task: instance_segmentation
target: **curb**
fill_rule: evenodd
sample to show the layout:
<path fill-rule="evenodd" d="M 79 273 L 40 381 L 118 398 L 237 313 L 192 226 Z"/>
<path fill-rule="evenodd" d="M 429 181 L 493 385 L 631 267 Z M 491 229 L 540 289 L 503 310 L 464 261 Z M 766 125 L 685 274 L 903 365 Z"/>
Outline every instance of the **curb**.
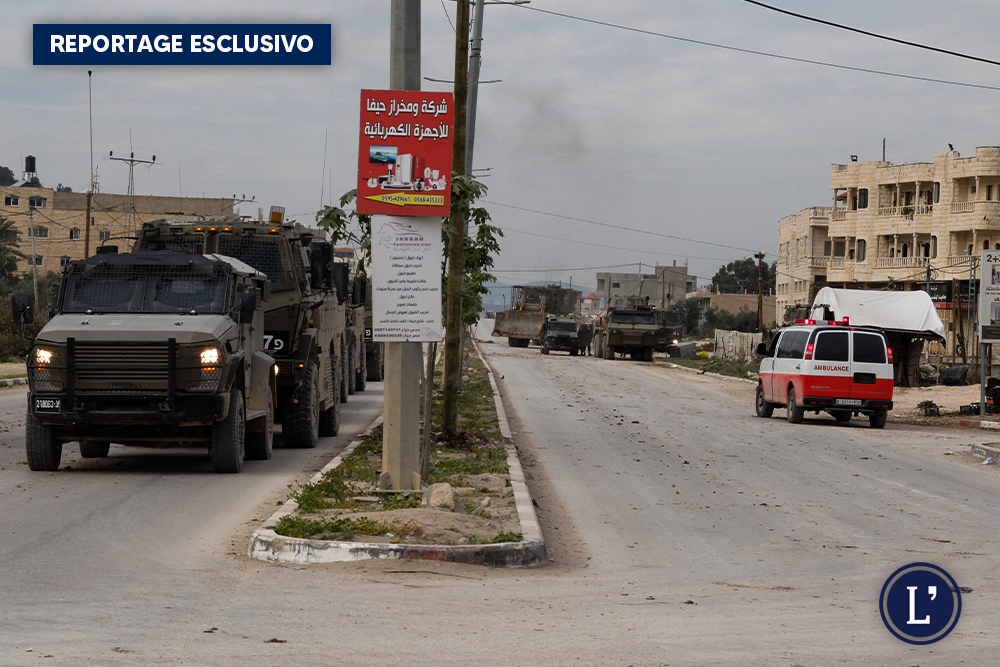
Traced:
<path fill-rule="evenodd" d="M 12 387 L 18 385 L 27 385 L 27 377 L 17 377 L 19 378 L 0 379 L 0 386 L 5 387 Z"/>
<path fill-rule="evenodd" d="M 962 420 L 958 423 L 963 427 L 972 428 L 978 428 L 992 430 L 1000 430 L 1000 422 L 980 420 Z"/>
<path fill-rule="evenodd" d="M 978 458 L 984 458 L 992 457 L 995 461 L 1000 459 L 1000 450 L 993 446 L 985 445 L 972 445 L 970 450 L 972 455 Z"/>
<path fill-rule="evenodd" d="M 348 562 L 372 559 L 432 560 L 510 568 L 538 567 L 547 563 L 547 552 L 516 450 L 512 445 L 507 448 L 507 462 L 522 534 L 522 542 L 480 545 L 421 545 L 344 542 L 284 537 L 265 527 L 254 531 L 248 550 L 249 557 L 267 562 L 304 564 L 315 563 Z M 477 351 L 487 370 L 493 391 L 502 436 L 510 440 L 511 434 L 492 370 L 473 340 Z M 314 483 L 320 481 L 324 473 L 338 466 L 359 445 L 360 439 L 356 439 L 309 481 Z M 264 523 L 272 527 L 283 517 L 294 512 L 299 505 L 290 499 Z M 366 435 L 383 422 L 381 415 L 361 435 Z"/>

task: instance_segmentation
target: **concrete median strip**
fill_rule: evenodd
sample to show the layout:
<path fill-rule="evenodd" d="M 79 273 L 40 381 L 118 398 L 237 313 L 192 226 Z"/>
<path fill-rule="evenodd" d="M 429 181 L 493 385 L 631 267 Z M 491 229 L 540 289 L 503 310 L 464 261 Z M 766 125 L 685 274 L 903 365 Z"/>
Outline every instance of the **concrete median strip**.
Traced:
<path fill-rule="evenodd" d="M 523 541 L 492 544 L 446 545 L 390 544 L 301 539 L 280 536 L 271 528 L 284 516 L 292 514 L 299 506 L 294 500 L 288 500 L 253 534 L 248 552 L 252 558 L 269 562 L 305 564 L 355 561 L 373 559 L 434 560 L 512 568 L 538 567 L 547 562 L 546 548 L 516 450 L 512 445 L 507 448 L 507 463 Z M 511 434 L 492 371 L 483 359 L 488 372 L 498 412 L 501 434 L 509 439 Z M 327 471 L 337 467 L 360 444 L 360 439 L 356 439 L 309 481 L 318 483 Z M 361 435 L 366 435 L 383 422 L 380 416 Z"/>

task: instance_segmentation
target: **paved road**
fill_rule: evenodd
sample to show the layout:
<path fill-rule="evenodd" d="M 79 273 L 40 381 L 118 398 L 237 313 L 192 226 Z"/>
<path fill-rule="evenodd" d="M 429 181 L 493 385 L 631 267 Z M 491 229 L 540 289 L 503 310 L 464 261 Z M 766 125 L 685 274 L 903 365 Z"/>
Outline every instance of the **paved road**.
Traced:
<path fill-rule="evenodd" d="M 23 398 L 0 394 L 0 419 L 13 430 L 0 434 L 0 596 L 0 665 L 70 664 L 241 665 L 251 658 L 258 664 L 468 664 L 472 659 L 516 665 L 828 665 L 920 665 L 991 664 L 998 647 L 992 621 L 999 616 L 996 538 L 992 529 L 1000 488 L 996 471 L 944 453 L 989 439 L 979 433 L 890 425 L 884 432 L 819 418 L 798 426 L 752 417 L 750 386 L 645 364 L 514 351 L 501 344 L 483 346 L 498 373 L 553 562 L 534 571 L 501 571 L 439 563 L 368 562 L 305 568 L 260 564 L 244 556 L 253 520 L 266 518 L 299 470 L 316 468 L 347 440 L 342 436 L 313 452 L 278 450 L 270 463 L 249 462 L 241 476 L 213 476 L 206 458 L 123 452 L 100 464 L 73 462 L 53 475 L 29 473 L 21 463 Z M 875 600 L 886 577 L 900 565 L 919 560 L 935 562 L 970 588 L 957 631 L 937 646 L 913 648 L 891 637 L 881 624 Z M 348 431 L 358 429 L 378 408 L 377 386 L 348 402 Z"/>

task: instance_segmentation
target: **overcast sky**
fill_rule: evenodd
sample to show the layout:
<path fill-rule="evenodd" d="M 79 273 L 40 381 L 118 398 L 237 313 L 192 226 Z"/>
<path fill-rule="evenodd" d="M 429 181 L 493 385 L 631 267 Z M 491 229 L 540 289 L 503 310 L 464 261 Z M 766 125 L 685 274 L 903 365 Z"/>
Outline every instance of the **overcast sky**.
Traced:
<path fill-rule="evenodd" d="M 889 162 L 929 161 L 951 143 L 965 156 L 979 145 L 1000 145 L 997 123 L 1000 92 L 858 72 L 734 51 L 540 13 L 547 10 L 691 40 L 891 73 L 1000 87 L 1000 67 L 892 43 L 787 16 L 738 0 L 532 0 L 529 8 L 499 5 L 485 7 L 482 78 L 503 80 L 480 88 L 475 167 L 489 167 L 487 208 L 506 235 L 496 273 L 502 282 L 560 281 L 593 287 L 595 271 L 633 271 L 654 264 L 686 263 L 702 284 L 723 264 L 762 249 L 775 256 L 778 219 L 806 207 L 831 205 L 830 164 L 881 159 L 883 137 Z M 31 66 L 32 23 L 324 22 L 334 24 L 332 67 L 94 67 L 93 83 L 94 154 L 102 191 L 126 193 L 128 167 L 105 156 L 133 151 L 141 159 L 156 155 L 156 166 L 135 169 L 137 194 L 257 197 L 239 206 L 244 215 L 281 204 L 300 222 L 312 223 L 320 205 L 355 187 L 360 89 L 388 87 L 389 0 L 348 0 L 264 2 L 218 0 L 27 2 L 3 1 L 0 113 L 4 127 L 0 163 L 21 174 L 23 155 L 35 155 L 42 184 L 87 189 L 89 162 L 87 68 Z M 1000 22 L 1000 3 L 982 1 L 850 0 L 819 3 L 802 0 L 774 0 L 768 4 L 893 37 L 1000 61 L 996 30 Z M 454 1 L 422 1 L 422 76 L 451 80 L 454 68 Z M 450 90 L 450 85 L 424 81 L 425 90 Z"/>

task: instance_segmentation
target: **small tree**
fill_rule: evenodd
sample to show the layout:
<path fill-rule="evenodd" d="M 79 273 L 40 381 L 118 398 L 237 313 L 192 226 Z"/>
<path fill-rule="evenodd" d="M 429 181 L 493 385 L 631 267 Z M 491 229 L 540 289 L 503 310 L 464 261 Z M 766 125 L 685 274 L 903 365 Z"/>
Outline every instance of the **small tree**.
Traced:
<path fill-rule="evenodd" d="M 17 180 L 12 170 L 4 166 L 0 166 L 0 186 L 9 186 L 14 184 Z"/>
<path fill-rule="evenodd" d="M 17 280 L 17 260 L 25 259 L 25 255 L 19 250 L 19 233 L 12 221 L 0 215 L 0 292 L 4 291 Z"/>

